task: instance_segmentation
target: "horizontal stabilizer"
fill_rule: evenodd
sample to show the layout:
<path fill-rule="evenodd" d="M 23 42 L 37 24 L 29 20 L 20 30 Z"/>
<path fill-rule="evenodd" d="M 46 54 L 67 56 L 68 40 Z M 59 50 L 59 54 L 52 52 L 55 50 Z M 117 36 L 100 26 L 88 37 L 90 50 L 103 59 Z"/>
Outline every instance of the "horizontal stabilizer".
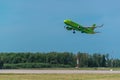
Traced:
<path fill-rule="evenodd" d="M 95 26 L 98 27 L 99 27 L 99 28 L 104 26 L 104 24 L 103 24 L 99 26 Z"/>

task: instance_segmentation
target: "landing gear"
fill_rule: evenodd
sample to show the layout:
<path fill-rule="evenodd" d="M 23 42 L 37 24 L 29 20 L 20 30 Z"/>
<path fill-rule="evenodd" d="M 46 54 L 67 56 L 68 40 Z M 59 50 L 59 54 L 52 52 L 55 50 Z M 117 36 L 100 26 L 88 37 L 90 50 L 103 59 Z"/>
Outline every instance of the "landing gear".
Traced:
<path fill-rule="evenodd" d="M 75 30 L 73 30 L 73 34 L 75 34 Z"/>

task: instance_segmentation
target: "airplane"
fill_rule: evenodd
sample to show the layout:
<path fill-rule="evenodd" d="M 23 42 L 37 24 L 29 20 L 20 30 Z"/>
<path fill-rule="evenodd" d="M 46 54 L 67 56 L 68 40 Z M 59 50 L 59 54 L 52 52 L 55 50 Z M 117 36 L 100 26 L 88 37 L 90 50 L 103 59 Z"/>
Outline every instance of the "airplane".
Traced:
<path fill-rule="evenodd" d="M 103 24 L 100 26 L 96 26 L 96 24 L 94 24 L 90 27 L 85 27 L 77 23 L 72 21 L 73 20 L 67 19 L 65 21 L 64 19 L 64 23 L 67 25 L 63 27 L 67 28 L 66 29 L 70 31 L 71 30 L 73 30 L 73 33 L 77 33 L 74 31 L 81 31 L 81 33 L 92 34 L 98 33 L 100 32 L 95 32 L 94 29 L 98 27 L 102 27 L 103 25 Z"/>

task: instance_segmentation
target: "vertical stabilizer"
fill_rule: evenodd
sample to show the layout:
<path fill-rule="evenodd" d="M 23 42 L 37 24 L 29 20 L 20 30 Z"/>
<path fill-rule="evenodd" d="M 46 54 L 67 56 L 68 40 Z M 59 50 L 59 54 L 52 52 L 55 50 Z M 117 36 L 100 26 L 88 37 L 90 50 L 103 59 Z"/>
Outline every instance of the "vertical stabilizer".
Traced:
<path fill-rule="evenodd" d="M 92 27 L 96 27 L 96 24 L 93 24 Z"/>
<path fill-rule="evenodd" d="M 96 24 L 93 24 L 91 28 L 94 30 L 96 28 Z"/>

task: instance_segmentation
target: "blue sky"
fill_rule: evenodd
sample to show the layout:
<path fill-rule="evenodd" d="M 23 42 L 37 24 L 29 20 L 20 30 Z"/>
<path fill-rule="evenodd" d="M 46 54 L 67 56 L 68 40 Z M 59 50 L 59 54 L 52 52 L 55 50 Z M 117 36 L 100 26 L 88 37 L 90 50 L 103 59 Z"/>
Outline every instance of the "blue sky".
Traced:
<path fill-rule="evenodd" d="M 120 36 L 119 32 L 120 26 L 120 4 L 119 6 L 120 1 L 118 0 L 1 0 L 0 3 L 0 52 L 48 52 L 52 51 L 65 52 L 71 52 L 76 53 L 80 51 L 81 52 L 94 53 L 108 53 L 113 57 L 118 57 L 119 59 L 120 53 Z M 63 20 L 65 19 L 71 19 L 76 22 L 77 22 L 82 25 L 86 26 L 90 26 L 94 23 L 95 23 L 99 25 L 104 24 L 104 27 L 95 30 L 102 32 L 94 35 L 82 34 L 80 32 L 76 32 L 76 34 L 73 34 L 72 31 L 68 31 L 64 29 L 64 25 Z"/>

